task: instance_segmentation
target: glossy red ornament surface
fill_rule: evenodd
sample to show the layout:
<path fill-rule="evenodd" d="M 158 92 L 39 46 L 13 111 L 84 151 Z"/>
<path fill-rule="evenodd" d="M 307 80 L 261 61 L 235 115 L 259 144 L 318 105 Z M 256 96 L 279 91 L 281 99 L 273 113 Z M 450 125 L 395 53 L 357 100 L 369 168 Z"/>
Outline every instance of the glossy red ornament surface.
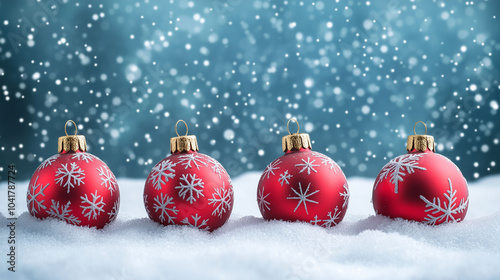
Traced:
<path fill-rule="evenodd" d="M 376 214 L 395 218 L 401 218 L 420 222 L 432 225 L 437 225 L 445 222 L 462 221 L 466 215 L 468 207 L 468 192 L 467 183 L 461 172 L 456 165 L 447 158 L 431 151 L 420 152 L 413 151 L 395 158 L 385 165 L 377 177 L 373 191 L 373 204 Z"/>
<path fill-rule="evenodd" d="M 346 212 L 350 195 L 346 179 L 340 167 L 328 156 L 306 149 L 289 151 L 268 165 L 261 177 L 258 185 L 257 200 L 260 211 L 265 220 L 275 219 L 289 221 L 301 221 L 328 227 L 338 224 L 343 218 Z"/>
<path fill-rule="evenodd" d="M 101 228 L 116 219 L 119 210 L 120 196 L 118 185 L 115 177 L 106 164 L 95 156 L 89 153 L 79 151 L 75 152 L 57 154 L 47 159 L 36 169 L 29 183 L 27 198 L 28 210 L 31 215 L 40 219 L 53 218 L 59 219 L 74 225 L 94 227 Z"/>
<path fill-rule="evenodd" d="M 163 225 L 184 225 L 191 226 L 201 229 L 212 231 L 223 225 L 228 219 L 231 213 L 233 205 L 233 189 L 229 175 L 220 163 L 214 159 L 199 152 L 191 151 L 187 152 L 179 152 L 172 154 L 155 165 L 146 180 L 144 192 L 144 202 L 149 218 Z"/>

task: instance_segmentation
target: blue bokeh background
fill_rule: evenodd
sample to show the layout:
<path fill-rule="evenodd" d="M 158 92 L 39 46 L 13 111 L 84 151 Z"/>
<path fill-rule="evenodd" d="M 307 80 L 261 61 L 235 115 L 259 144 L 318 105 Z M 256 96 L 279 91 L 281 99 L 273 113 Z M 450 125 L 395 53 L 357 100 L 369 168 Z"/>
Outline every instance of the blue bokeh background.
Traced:
<path fill-rule="evenodd" d="M 187 121 L 190 134 L 197 134 L 200 151 L 218 159 L 233 176 L 252 170 L 263 170 L 268 163 L 281 154 L 281 138 L 286 132 L 286 122 L 290 117 L 298 118 L 302 132 L 310 133 L 314 150 L 327 154 L 340 164 L 347 176 L 375 176 L 388 160 L 405 152 L 406 137 L 413 132 L 413 125 L 420 119 L 428 124 L 428 133 L 436 138 L 438 152 L 454 160 L 469 181 L 498 171 L 498 144 L 500 136 L 498 115 L 500 46 L 499 21 L 500 1 L 245 1 L 241 0 L 185 1 L 65 1 L 57 0 L 5 1 L 0 2 L 0 116 L 0 179 L 6 179 L 6 167 L 10 162 L 17 165 L 19 178 L 28 178 L 42 160 L 56 153 L 58 137 L 64 135 L 64 123 L 70 118 L 79 125 L 79 133 L 86 136 L 91 152 L 107 162 L 117 176 L 145 177 L 153 165 L 169 153 L 169 138 L 175 136 L 174 125 L 179 118 Z"/>

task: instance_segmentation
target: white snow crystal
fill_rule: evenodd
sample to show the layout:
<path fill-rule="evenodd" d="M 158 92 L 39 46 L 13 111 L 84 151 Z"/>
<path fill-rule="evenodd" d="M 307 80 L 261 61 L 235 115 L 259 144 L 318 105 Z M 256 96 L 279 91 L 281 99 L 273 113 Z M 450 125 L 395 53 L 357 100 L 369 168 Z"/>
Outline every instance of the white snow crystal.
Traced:
<path fill-rule="evenodd" d="M 67 193 L 69 193 L 71 188 L 84 184 L 83 180 L 85 177 L 84 171 L 74 162 L 70 162 L 70 168 L 68 168 L 68 164 L 61 164 L 61 167 L 57 170 L 56 174 L 56 178 L 55 182 L 61 186 L 67 188 Z"/>
<path fill-rule="evenodd" d="M 93 154 L 83 152 L 79 152 L 72 155 L 71 159 L 75 159 L 84 161 L 88 164 L 90 160 L 92 162 L 94 160 L 95 156 L 91 155 Z"/>
<path fill-rule="evenodd" d="M 226 189 L 223 182 L 223 186 L 220 188 L 216 188 L 214 189 L 214 193 L 212 193 L 212 198 L 209 199 L 209 205 L 213 205 L 215 208 L 213 212 L 212 211 L 212 215 L 217 215 L 222 218 L 222 214 L 225 213 L 231 209 L 232 205 L 232 200 L 233 192 L 232 188 L 230 188 Z"/>
<path fill-rule="evenodd" d="M 322 221 L 325 222 L 321 225 L 327 227 L 331 227 L 335 225 L 337 225 L 337 223 L 336 221 L 338 220 L 341 213 L 342 212 L 338 211 L 338 207 L 336 207 L 334 212 L 332 216 L 332 213 L 330 212 L 329 211 L 327 215 L 329 218 Z"/>
<path fill-rule="evenodd" d="M 306 212 L 307 215 L 308 213 L 307 206 L 307 202 L 318 204 L 318 202 L 307 197 L 309 197 L 319 192 L 319 190 L 317 190 L 311 193 L 309 193 L 308 194 L 311 183 L 309 183 L 306 190 L 304 191 L 303 192 L 301 184 L 299 181 L 299 189 L 298 193 L 295 189 L 292 188 L 292 191 L 298 196 L 294 197 L 287 197 L 287 199 L 297 199 L 298 203 L 294 211 L 295 212 L 302 203 Z"/>
<path fill-rule="evenodd" d="M 192 164 L 199 170 L 200 165 L 203 164 L 205 167 L 208 164 L 203 161 L 201 156 L 197 155 L 194 153 L 190 153 L 188 154 L 179 156 L 179 161 L 181 165 L 185 166 L 185 169 L 192 166 L 190 165 Z"/>
<path fill-rule="evenodd" d="M 300 160 L 304 163 L 296 164 L 295 166 L 300 168 L 301 167 L 303 168 L 298 172 L 301 173 L 306 170 L 307 170 L 307 174 L 310 175 L 312 169 L 316 174 L 318 172 L 313 168 L 321 165 L 314 164 L 315 160 L 310 161 L 310 157 L 307 157 L 307 161 L 306 161 L 303 159 Z"/>
<path fill-rule="evenodd" d="M 265 209 L 270 210 L 270 202 L 266 201 L 266 199 L 270 194 L 271 193 L 264 194 L 264 187 L 265 189 L 264 185 L 262 188 L 258 193 L 257 199 L 259 208 L 262 213 L 266 211 L 267 210 Z"/>
<path fill-rule="evenodd" d="M 278 181 L 280 182 L 281 186 L 283 186 L 283 183 L 289 184 L 289 179 L 294 176 L 290 174 L 289 175 L 288 171 L 287 169 L 284 173 L 280 174 L 280 177 Z"/>
<path fill-rule="evenodd" d="M 37 197 L 41 195 L 41 196 L 45 196 L 46 195 L 42 192 L 49 186 L 48 182 L 44 187 L 42 183 L 38 184 L 37 182 L 40 176 L 37 176 L 33 184 L 29 186 L 28 190 L 27 201 L 28 207 L 31 214 L 33 215 L 42 209 L 46 209 L 46 206 L 43 205 L 44 200 L 38 200 Z"/>
<path fill-rule="evenodd" d="M 398 194 L 398 183 L 403 181 L 405 175 L 405 171 L 411 174 L 415 172 L 415 169 L 424 170 L 427 169 L 418 165 L 418 160 L 425 154 L 421 153 L 422 154 L 407 154 L 399 156 L 393 159 L 387 164 L 383 168 L 379 175 L 374 188 L 376 189 L 379 183 L 390 175 L 390 182 L 395 185 L 394 192 Z"/>
<path fill-rule="evenodd" d="M 343 208 L 345 208 L 348 204 L 349 199 L 350 195 L 350 192 L 347 184 L 346 182 L 343 186 L 344 190 L 345 191 L 340 193 L 341 196 L 344 200 L 342 207 Z"/>
<path fill-rule="evenodd" d="M 181 222 L 184 224 L 200 229 L 208 230 L 210 229 L 208 225 L 207 224 L 209 220 L 210 219 L 205 219 L 200 222 L 201 218 L 202 217 L 197 214 L 193 215 L 191 215 L 191 220 L 192 218 L 193 222 L 190 222 L 188 217 L 184 218 Z"/>
<path fill-rule="evenodd" d="M 114 176 L 107 166 L 103 165 L 102 167 L 96 168 L 102 181 L 100 186 L 104 185 L 110 192 L 112 196 L 113 195 L 113 191 L 117 191 L 118 185 Z"/>
<path fill-rule="evenodd" d="M 148 182 L 153 182 L 153 185 L 156 190 L 158 190 L 162 189 L 162 185 L 169 181 L 169 179 L 171 179 L 175 178 L 175 170 L 172 168 L 175 167 L 177 163 L 174 163 L 170 160 L 163 160 L 152 169 L 151 174 L 148 180 Z"/>
<path fill-rule="evenodd" d="M 56 218 L 69 223 L 76 225 L 80 224 L 81 221 L 75 216 L 69 213 L 73 210 L 69 209 L 71 203 L 69 200 L 66 204 L 60 205 L 59 201 L 52 200 L 52 204 L 50 208 L 47 212 L 51 217 Z"/>
<path fill-rule="evenodd" d="M 173 198 L 168 196 L 169 195 L 163 195 L 163 193 L 161 193 L 159 197 L 158 194 L 154 199 L 153 207 L 156 213 L 159 210 L 161 210 L 161 213 L 159 217 L 161 222 L 165 222 L 165 215 L 168 219 L 167 223 L 173 223 L 173 220 L 177 218 L 173 215 L 177 215 L 178 211 L 179 211 L 174 204 L 173 200 L 172 202 Z M 167 207 L 172 203 L 172 207 Z M 171 214 L 168 214 L 170 210 Z"/>
<path fill-rule="evenodd" d="M 92 219 L 97 220 L 97 217 L 101 214 L 99 213 L 104 212 L 103 206 L 107 205 L 103 202 L 103 198 L 101 195 L 97 195 L 97 191 L 96 189 L 95 194 L 91 193 L 91 201 L 88 197 L 86 193 L 84 196 L 79 196 L 82 200 L 82 205 L 79 206 L 82 208 L 82 214 L 84 214 L 84 217 L 88 217 L 88 220 Z M 89 205 L 84 205 L 84 204 L 88 204 Z M 86 213 L 84 212 L 89 211 Z"/>
<path fill-rule="evenodd" d="M 461 199 L 459 204 L 456 203 L 457 197 L 455 197 L 457 190 L 453 190 L 452 184 L 450 179 L 448 177 L 449 189 L 444 195 L 447 201 L 443 201 L 442 205 L 440 197 L 434 197 L 431 203 L 425 196 L 420 195 L 420 199 L 426 203 L 426 212 L 430 212 L 425 219 L 426 224 L 434 225 L 438 222 L 446 222 L 450 221 L 457 222 L 461 220 L 460 218 L 456 219 L 453 215 L 464 212 L 467 207 L 469 199 L 464 200 L 464 198 Z"/>
<path fill-rule="evenodd" d="M 201 178 L 197 178 L 195 174 L 183 174 L 180 179 L 180 180 L 179 185 L 174 188 L 179 190 L 179 196 L 192 204 L 198 198 L 201 196 L 204 196 L 203 191 L 204 187 L 204 183 Z M 196 194 L 196 199 L 195 197 Z"/>
<path fill-rule="evenodd" d="M 43 169 L 48 166 L 52 165 L 53 162 L 58 158 L 59 154 L 52 156 L 47 159 L 41 164 L 40 165 L 36 170 L 37 171 L 39 171 Z"/>
<path fill-rule="evenodd" d="M 268 165 L 264 171 L 262 176 L 265 177 L 267 177 L 268 180 L 270 175 L 271 174 L 275 175 L 274 170 L 276 170 L 280 168 L 278 165 L 282 162 L 281 161 L 279 158 Z"/>

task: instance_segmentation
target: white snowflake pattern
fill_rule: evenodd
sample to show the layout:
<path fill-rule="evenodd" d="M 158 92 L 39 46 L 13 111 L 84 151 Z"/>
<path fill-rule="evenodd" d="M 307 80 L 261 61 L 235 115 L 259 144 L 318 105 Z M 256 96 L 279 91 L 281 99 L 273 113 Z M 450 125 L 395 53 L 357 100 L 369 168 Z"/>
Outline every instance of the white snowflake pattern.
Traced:
<path fill-rule="evenodd" d="M 338 224 L 337 223 L 336 220 L 338 220 L 341 213 L 342 212 L 338 211 L 338 207 L 336 206 L 335 210 L 332 216 L 332 212 L 328 212 L 327 216 L 330 218 L 323 220 L 324 223 L 321 225 L 327 227 L 331 227 Z"/>
<path fill-rule="evenodd" d="M 75 186 L 79 186 L 82 184 L 84 184 L 83 179 L 85 179 L 85 175 L 83 170 L 73 161 L 68 169 L 68 164 L 61 164 L 61 167 L 57 170 L 56 175 L 56 179 L 55 181 L 58 185 L 68 189 L 67 193 L 69 193 L 71 188 L 75 188 Z"/>
<path fill-rule="evenodd" d="M 192 204 L 198 198 L 205 195 L 203 193 L 204 186 L 204 182 L 200 178 L 196 178 L 196 174 L 183 174 L 180 179 L 180 180 L 185 182 L 179 182 L 179 186 L 176 186 L 175 189 L 179 189 L 179 196 Z M 195 197 L 196 194 L 196 199 Z"/>
<path fill-rule="evenodd" d="M 348 205 L 348 201 L 350 196 L 350 192 L 347 183 L 343 184 L 344 192 L 341 192 L 340 195 L 344 200 L 342 207 L 343 209 Z"/>
<path fill-rule="evenodd" d="M 30 213 L 33 215 L 42 209 L 46 209 L 46 205 L 43 205 L 44 201 L 45 200 L 40 200 L 36 199 L 40 196 L 45 196 L 44 191 L 49 185 L 49 183 L 47 183 L 44 187 L 42 183 L 37 183 L 39 176 L 37 176 L 33 184 L 29 186 L 29 191 L 27 197 L 27 202 L 29 209 Z"/>
<path fill-rule="evenodd" d="M 287 199 L 297 199 L 298 203 L 295 209 L 294 208 L 294 212 L 298 209 L 301 204 L 303 204 L 306 212 L 307 215 L 308 213 L 307 206 L 307 202 L 318 204 L 318 202 L 311 199 L 309 197 L 319 192 L 319 190 L 317 190 L 308 194 L 311 183 L 309 183 L 306 190 L 304 191 L 303 192 L 301 184 L 299 181 L 299 192 L 292 188 L 292 191 L 298 196 L 294 197 L 287 197 Z"/>
<path fill-rule="evenodd" d="M 104 185 L 110 192 L 112 196 L 113 195 L 113 191 L 117 191 L 118 185 L 115 177 L 108 167 L 103 165 L 103 166 L 95 169 L 98 171 L 102 181 L 100 186 Z"/>
<path fill-rule="evenodd" d="M 263 173 L 263 177 L 267 177 L 268 180 L 270 175 L 271 174 L 275 175 L 274 170 L 276 170 L 280 168 L 278 165 L 282 162 L 280 161 L 282 160 L 278 159 L 269 164 L 266 168 Z"/>
<path fill-rule="evenodd" d="M 72 155 L 71 159 L 76 159 L 86 161 L 84 162 L 89 163 L 90 160 L 92 163 L 94 158 L 96 157 L 92 155 L 93 154 L 83 152 L 79 152 Z"/>
<path fill-rule="evenodd" d="M 170 160 L 164 160 L 160 162 L 160 163 L 153 167 L 150 177 L 149 176 L 148 182 L 153 182 L 153 185 L 156 190 L 158 190 L 162 189 L 162 184 L 164 184 L 170 180 L 168 179 L 172 179 L 175 178 L 175 170 L 173 169 L 177 164 L 178 163 L 174 163 Z"/>
<path fill-rule="evenodd" d="M 280 182 L 281 186 L 283 186 L 283 183 L 290 184 L 289 181 L 290 178 L 294 176 L 290 174 L 289 173 L 287 169 L 284 173 L 280 174 L 280 177 L 278 181 Z"/>
<path fill-rule="evenodd" d="M 338 173 L 341 170 L 337 163 L 329 157 L 323 154 L 315 152 L 313 152 L 313 155 L 321 160 L 321 163 L 329 167 L 329 169 L 334 171 L 334 173 Z"/>
<path fill-rule="evenodd" d="M 215 208 L 213 212 L 212 211 L 212 215 L 217 215 L 220 217 L 231 209 L 232 205 L 233 190 L 230 188 L 226 189 L 224 183 L 222 184 L 224 185 L 220 188 L 215 188 L 213 193 L 212 194 L 212 198 L 209 199 L 209 205 L 213 205 Z"/>
<path fill-rule="evenodd" d="M 461 199 L 459 204 L 456 203 L 457 197 L 455 197 L 457 190 L 453 190 L 452 184 L 450 179 L 448 177 L 449 188 L 444 195 L 446 199 L 441 205 L 441 199 L 438 197 L 434 197 L 431 203 L 425 196 L 420 195 L 420 199 L 426 203 L 426 208 L 425 212 L 430 212 L 425 219 L 425 223 L 429 225 L 434 225 L 438 222 L 446 222 L 450 221 L 457 222 L 461 220 L 460 218 L 456 219 L 453 215 L 464 212 L 468 205 L 468 197 L 465 201 L 464 198 Z"/>
<path fill-rule="evenodd" d="M 144 202 L 145 209 L 148 215 L 148 217 L 152 218 L 151 217 L 151 216 L 148 206 L 148 195 L 144 195 L 143 200 L 143 204 Z"/>
<path fill-rule="evenodd" d="M 270 194 L 271 193 L 267 193 L 265 196 L 264 193 L 265 192 L 264 187 L 264 185 L 260 191 L 258 191 L 258 204 L 259 208 L 262 213 L 266 211 L 267 210 L 265 209 L 270 210 L 270 202 L 266 201 L 266 199 Z"/>
<path fill-rule="evenodd" d="M 82 200 L 80 207 L 82 208 L 82 214 L 84 214 L 84 217 L 88 217 L 88 220 L 92 219 L 97 220 L 97 217 L 101 214 L 99 213 L 104 212 L 104 211 L 103 207 L 107 204 L 103 201 L 103 197 L 99 195 L 97 195 L 97 191 L 96 189 L 95 194 L 91 193 L 91 201 L 89 198 L 86 193 L 85 196 L 79 196 Z M 85 204 L 89 204 L 87 206 L 83 205 Z M 86 213 L 84 212 L 89 211 Z"/>
<path fill-rule="evenodd" d="M 317 215 L 315 215 L 314 220 L 310 220 L 310 223 L 313 225 L 317 225 L 321 222 L 323 221 L 320 219 L 319 220 Z"/>
<path fill-rule="evenodd" d="M 389 176 L 390 176 L 390 181 L 394 186 L 394 193 L 398 193 L 399 182 L 403 182 L 403 176 L 406 176 L 405 171 L 409 174 L 415 173 L 415 169 L 424 170 L 427 169 L 418 165 L 418 160 L 425 154 L 406 154 L 397 157 L 393 159 L 387 164 L 383 168 L 378 178 L 374 188 L 376 189 L 379 183 Z"/>
<path fill-rule="evenodd" d="M 189 217 L 184 218 L 181 222 L 186 225 L 188 225 L 196 228 L 199 229 L 209 230 L 210 229 L 208 225 L 207 224 L 209 220 L 210 219 L 207 219 L 201 220 L 201 216 L 200 216 L 197 214 L 193 215 L 191 215 L 191 217 L 193 221 L 192 224 L 189 220 Z M 198 221 L 202 220 L 201 221 L 201 222 Z"/>
<path fill-rule="evenodd" d="M 224 170 L 223 166 L 216 160 L 210 157 L 207 157 L 207 161 L 212 164 L 212 171 L 217 174 L 218 174 L 219 178 L 222 178 L 222 174 Z"/>
<path fill-rule="evenodd" d="M 47 159 L 40 164 L 40 166 L 35 170 L 38 171 L 39 171 L 47 167 L 48 166 L 52 165 L 52 164 L 59 156 L 59 154 L 52 156 Z"/>
<path fill-rule="evenodd" d="M 170 197 L 167 195 L 164 196 L 162 192 L 159 197 L 158 195 L 154 198 L 154 202 L 153 207 L 156 213 L 159 210 L 161 210 L 161 213 L 159 217 L 161 222 L 165 222 L 165 215 L 168 219 L 167 223 L 173 223 L 174 221 L 173 220 L 177 218 L 173 216 L 179 212 L 179 211 L 174 204 L 176 204 L 172 201 L 174 197 Z M 168 207 L 171 203 L 173 207 L 170 208 Z M 171 216 L 168 211 L 172 212 Z"/>
<path fill-rule="evenodd" d="M 119 211 L 120 201 L 120 197 L 117 197 L 119 198 L 115 201 L 111 211 L 108 213 L 107 213 L 110 219 L 110 221 L 114 221 L 117 217 L 118 211 Z"/>
<path fill-rule="evenodd" d="M 200 164 L 202 164 L 205 166 L 207 166 L 207 162 L 206 164 L 203 160 L 202 162 L 202 157 L 194 153 L 190 153 L 188 154 L 179 156 L 179 161 L 181 165 L 185 166 L 185 170 L 186 169 L 191 166 L 192 163 L 199 171 Z"/>
<path fill-rule="evenodd" d="M 301 173 L 307 170 L 307 174 L 310 175 L 312 169 L 316 174 L 318 172 L 313 168 L 321 165 L 315 164 L 314 165 L 315 160 L 310 161 L 310 157 L 307 157 L 307 161 L 306 161 L 303 159 L 300 160 L 304 163 L 296 164 L 295 166 L 300 168 L 303 167 L 299 172 L 300 173 Z"/>
<path fill-rule="evenodd" d="M 66 204 L 60 205 L 59 201 L 52 200 L 52 204 L 50 208 L 47 212 L 47 214 L 51 217 L 64 221 L 68 223 L 76 225 L 80 224 L 81 221 L 75 216 L 69 213 L 73 210 L 69 209 L 71 203 L 69 200 Z"/>

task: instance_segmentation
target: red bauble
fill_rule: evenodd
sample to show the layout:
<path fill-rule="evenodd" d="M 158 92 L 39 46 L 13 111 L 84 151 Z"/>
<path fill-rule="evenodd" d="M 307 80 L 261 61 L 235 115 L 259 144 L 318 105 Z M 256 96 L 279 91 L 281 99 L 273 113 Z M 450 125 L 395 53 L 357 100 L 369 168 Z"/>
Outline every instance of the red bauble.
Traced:
<path fill-rule="evenodd" d="M 120 198 L 118 185 L 115 177 L 106 164 L 95 156 L 79 149 L 75 152 L 63 152 L 47 159 L 37 168 L 32 177 L 28 188 L 27 201 L 29 213 L 33 216 L 42 219 L 52 217 L 74 225 L 94 227 L 101 228 L 116 219 L 119 210 Z"/>
<path fill-rule="evenodd" d="M 284 137 L 283 149 L 286 153 L 268 165 L 260 179 L 257 192 L 257 200 L 260 211 L 264 219 L 268 220 L 301 221 L 328 227 L 336 225 L 342 220 L 346 212 L 350 195 L 346 179 L 340 167 L 329 157 L 320 153 L 311 151 L 309 138 L 307 134 L 292 134 Z M 300 140 L 300 145 L 285 145 L 286 138 L 296 138 L 292 141 Z"/>
<path fill-rule="evenodd" d="M 233 189 L 229 175 L 218 161 L 208 156 L 197 152 L 197 143 L 195 149 L 187 149 L 172 147 L 173 154 L 164 159 L 154 166 L 147 178 L 144 191 L 144 202 L 147 213 L 150 219 L 164 225 L 184 225 L 191 226 L 201 229 L 212 231 L 222 226 L 229 218 L 233 205 Z M 172 138 L 182 142 L 194 141 L 186 138 L 195 136 L 181 136 Z"/>
<path fill-rule="evenodd" d="M 416 148 L 409 146 L 407 154 L 396 157 L 383 167 L 375 182 L 372 201 L 376 214 L 396 218 L 401 218 L 420 222 L 431 225 L 437 225 L 445 222 L 462 221 L 466 215 L 468 207 L 468 190 L 466 181 L 458 167 L 447 158 L 434 152 L 434 139 L 426 135 L 412 135 L 408 141 L 408 145 L 413 145 L 413 137 L 423 137 L 429 141 Z"/>

